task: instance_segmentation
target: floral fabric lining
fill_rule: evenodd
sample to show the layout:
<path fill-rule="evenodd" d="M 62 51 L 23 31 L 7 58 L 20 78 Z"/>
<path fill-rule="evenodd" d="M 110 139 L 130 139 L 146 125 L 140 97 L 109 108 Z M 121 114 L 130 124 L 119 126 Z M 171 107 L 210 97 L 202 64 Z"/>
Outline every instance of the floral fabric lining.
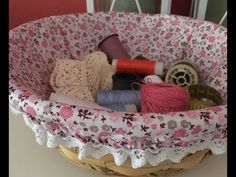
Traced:
<path fill-rule="evenodd" d="M 167 159 L 178 162 L 188 153 L 205 148 L 211 149 L 213 153 L 220 154 L 226 152 L 227 136 L 227 67 L 227 30 L 223 27 L 213 23 L 177 16 L 139 14 L 115 12 L 91 14 L 75 14 L 49 17 L 24 24 L 10 31 L 9 36 L 9 103 L 11 108 L 17 112 L 23 113 L 25 121 L 36 133 L 37 141 L 42 144 L 47 138 L 49 147 L 54 147 L 60 144 L 80 148 L 79 159 L 91 155 L 98 158 L 107 153 L 112 153 L 117 165 L 122 165 L 127 157 L 131 158 L 133 168 L 141 167 L 148 162 L 152 165 L 156 165 Z M 122 42 L 132 56 L 142 53 L 145 57 L 164 62 L 166 67 L 178 59 L 187 59 L 194 62 L 199 72 L 200 81 L 217 89 L 223 97 L 224 105 L 194 111 L 178 112 L 172 112 L 163 114 L 153 113 L 144 114 L 138 113 L 133 114 L 122 112 L 107 112 L 94 109 L 86 109 L 77 106 L 61 104 L 47 100 L 52 90 L 49 83 L 52 71 L 57 58 L 65 58 L 76 59 L 95 50 L 100 40 L 112 33 L 118 33 Z"/>

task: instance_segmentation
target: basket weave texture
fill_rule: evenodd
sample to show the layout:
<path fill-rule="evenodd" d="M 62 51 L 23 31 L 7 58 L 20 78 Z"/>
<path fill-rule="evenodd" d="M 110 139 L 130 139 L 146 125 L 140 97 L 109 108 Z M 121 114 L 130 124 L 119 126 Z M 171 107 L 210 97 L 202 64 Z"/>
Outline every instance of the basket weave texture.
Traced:
<path fill-rule="evenodd" d="M 110 154 L 108 154 L 99 159 L 96 159 L 92 157 L 89 157 L 82 160 L 78 160 L 78 152 L 77 148 L 67 148 L 63 146 L 59 146 L 55 149 L 67 159 L 74 164 L 78 165 L 80 167 L 88 169 L 93 170 L 104 175 L 115 177 L 165 177 L 175 175 L 183 171 L 184 170 L 193 168 L 197 166 L 206 156 L 210 154 L 210 151 L 207 149 L 202 150 L 195 153 L 186 155 L 181 161 L 180 163 L 175 163 L 168 160 L 165 161 L 156 166 L 146 165 L 140 168 L 134 169 L 131 165 L 130 159 L 127 160 L 122 166 L 118 166 L 115 164 L 113 156 Z"/>

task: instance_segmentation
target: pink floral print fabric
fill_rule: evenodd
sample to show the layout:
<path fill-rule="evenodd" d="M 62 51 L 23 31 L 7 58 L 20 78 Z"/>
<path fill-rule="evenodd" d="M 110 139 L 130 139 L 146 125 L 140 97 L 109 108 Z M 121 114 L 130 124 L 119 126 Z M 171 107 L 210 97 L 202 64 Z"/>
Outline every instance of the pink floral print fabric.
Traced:
<path fill-rule="evenodd" d="M 10 31 L 9 36 L 9 102 L 10 106 L 23 113 L 34 123 L 41 126 L 55 136 L 74 138 L 84 144 L 100 145 L 116 149 L 123 149 L 127 152 L 131 150 L 137 150 L 136 159 L 140 159 L 142 155 L 138 150 L 154 152 L 165 147 L 174 150 L 194 147 L 211 142 L 224 142 L 227 138 L 227 67 L 227 29 L 214 23 L 179 16 L 136 14 L 131 13 L 111 12 L 112 13 L 76 14 L 49 17 L 24 24 Z M 142 53 L 144 57 L 163 62 L 166 67 L 177 60 L 185 59 L 195 63 L 200 75 L 200 81 L 217 89 L 221 94 L 224 100 L 223 105 L 199 110 L 180 112 L 172 112 L 163 114 L 151 113 L 147 114 L 92 110 L 72 105 L 65 105 L 49 101 L 48 98 L 52 90 L 49 83 L 56 59 L 63 58 L 77 59 L 81 56 L 95 51 L 98 44 L 102 39 L 113 33 L 118 33 L 121 41 L 132 56 Z"/>

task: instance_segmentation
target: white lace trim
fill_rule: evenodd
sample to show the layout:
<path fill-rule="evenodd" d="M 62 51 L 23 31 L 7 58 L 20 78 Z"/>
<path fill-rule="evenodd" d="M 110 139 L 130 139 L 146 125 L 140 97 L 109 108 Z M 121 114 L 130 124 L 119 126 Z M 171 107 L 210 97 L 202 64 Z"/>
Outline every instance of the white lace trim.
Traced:
<path fill-rule="evenodd" d="M 174 162 L 179 163 L 186 154 L 191 153 L 208 148 L 212 151 L 212 153 L 217 155 L 225 153 L 227 149 L 227 139 L 222 140 L 218 141 L 211 141 L 210 139 L 204 143 L 198 145 L 200 146 L 195 146 L 187 148 L 164 148 L 154 151 L 156 152 L 151 152 L 148 150 L 129 150 L 123 149 L 117 150 L 111 147 L 108 147 L 104 145 L 100 145 L 95 147 L 92 143 L 85 144 L 80 142 L 78 139 L 68 136 L 64 138 L 59 136 L 53 135 L 43 127 L 34 123 L 34 122 L 29 119 L 27 115 L 17 110 L 10 106 L 11 111 L 16 114 L 23 114 L 24 119 L 26 124 L 34 131 L 36 137 L 36 141 L 42 146 L 47 139 L 47 148 L 54 148 L 59 145 L 63 145 L 69 148 L 74 147 L 80 148 L 79 149 L 78 159 L 82 160 L 84 158 L 89 156 L 93 156 L 94 158 L 98 159 L 107 154 L 112 154 L 114 158 L 115 162 L 117 166 L 121 166 L 125 162 L 128 157 L 130 157 L 133 168 L 139 168 L 143 166 L 147 163 L 152 164 L 150 165 L 155 166 L 162 162 L 166 160 L 170 160 Z M 137 158 L 136 153 L 143 155 L 139 158 Z"/>

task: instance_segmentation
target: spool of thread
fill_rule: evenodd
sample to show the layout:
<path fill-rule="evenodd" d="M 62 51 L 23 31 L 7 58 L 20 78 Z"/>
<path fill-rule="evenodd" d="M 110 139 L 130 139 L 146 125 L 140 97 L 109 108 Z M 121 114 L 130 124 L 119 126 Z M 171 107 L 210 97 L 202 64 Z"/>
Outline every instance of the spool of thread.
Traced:
<path fill-rule="evenodd" d="M 163 82 L 159 76 L 155 75 L 149 75 L 147 76 L 143 79 L 145 83 L 163 83 Z"/>
<path fill-rule="evenodd" d="M 105 38 L 99 43 L 98 48 L 102 50 L 108 56 L 108 60 L 109 60 L 111 64 L 111 62 L 113 58 L 127 58 L 127 59 L 131 58 L 131 57 L 119 39 L 118 34 L 114 34 L 110 35 Z"/>
<path fill-rule="evenodd" d="M 106 91 L 105 90 L 97 92 L 96 102 L 100 105 L 104 105 L 117 104 L 122 104 L 126 105 L 129 104 L 135 104 L 139 110 L 140 106 L 140 91 L 128 90 L 116 90 Z"/>
<path fill-rule="evenodd" d="M 193 64 L 187 61 L 180 60 L 182 61 L 175 62 L 167 71 L 165 75 L 165 82 L 169 83 L 173 83 L 178 85 L 182 87 L 188 86 L 193 84 L 197 84 L 198 82 L 198 74 L 196 70 L 196 69 Z"/>
<path fill-rule="evenodd" d="M 223 101 L 221 96 L 219 92 L 215 89 L 209 86 L 200 84 L 196 84 L 192 85 L 185 87 L 189 93 L 191 97 L 193 97 L 199 99 L 200 101 L 209 102 L 209 101 L 213 103 L 211 104 L 217 105 L 221 105 Z M 190 107 L 192 107 L 191 104 Z"/>
<path fill-rule="evenodd" d="M 133 59 L 142 60 L 146 60 L 148 58 L 142 57 L 144 56 L 140 54 L 140 55 L 137 56 Z"/>
<path fill-rule="evenodd" d="M 89 109 L 95 109 L 107 111 L 111 111 L 112 110 L 106 107 L 101 106 L 95 103 L 92 103 L 80 100 L 76 97 L 69 96 L 64 94 L 58 93 L 51 93 L 49 100 L 60 103 L 71 105 L 83 107 Z"/>
<path fill-rule="evenodd" d="M 104 105 L 104 107 L 106 107 L 116 111 L 125 112 L 134 112 L 132 113 L 137 112 L 137 108 L 136 105 L 132 104 L 125 105 L 121 104 L 110 104 L 108 105 Z"/>
<path fill-rule="evenodd" d="M 143 55 L 139 54 L 141 55 L 138 55 L 132 59 L 133 61 L 133 59 L 140 60 L 146 60 L 148 59 L 143 56 Z M 145 78 L 146 74 L 139 74 L 139 77 L 143 80 Z"/>
<path fill-rule="evenodd" d="M 144 113 L 154 112 L 159 113 L 163 113 L 180 111 L 184 111 L 188 110 L 188 105 L 190 98 L 190 97 L 187 91 L 181 87 L 177 85 L 164 83 L 158 84 L 149 83 L 147 84 L 143 84 L 141 88 L 141 94 L 140 92 L 141 102 L 141 112 Z"/>
<path fill-rule="evenodd" d="M 137 85 L 133 84 L 133 87 L 132 84 L 133 83 L 141 83 L 141 79 L 138 75 L 134 74 L 124 73 L 116 73 L 112 75 L 113 83 L 113 88 L 111 89 L 116 90 L 130 90 L 134 89 L 136 90 L 140 88 Z"/>
<path fill-rule="evenodd" d="M 144 55 L 139 54 L 141 55 L 139 55 L 132 59 L 142 60 L 146 60 L 148 59 L 142 56 Z M 140 78 L 143 79 L 145 78 L 146 74 L 139 74 Z"/>
<path fill-rule="evenodd" d="M 180 64 L 184 64 L 190 66 L 196 70 L 197 70 L 195 65 L 191 62 L 187 60 L 178 60 L 174 62 L 171 66 L 174 66 Z"/>
<path fill-rule="evenodd" d="M 189 110 L 195 110 L 207 108 L 207 107 L 216 106 L 215 103 L 211 102 L 213 101 L 207 100 L 200 100 L 196 98 L 191 98 L 189 104 Z"/>
<path fill-rule="evenodd" d="M 135 59 L 131 60 L 123 59 L 113 59 L 112 64 L 113 71 L 120 73 L 129 73 L 144 74 L 149 75 L 153 74 L 158 75 L 162 75 L 163 73 L 163 64 L 164 63 L 151 60 L 139 60 Z"/>

